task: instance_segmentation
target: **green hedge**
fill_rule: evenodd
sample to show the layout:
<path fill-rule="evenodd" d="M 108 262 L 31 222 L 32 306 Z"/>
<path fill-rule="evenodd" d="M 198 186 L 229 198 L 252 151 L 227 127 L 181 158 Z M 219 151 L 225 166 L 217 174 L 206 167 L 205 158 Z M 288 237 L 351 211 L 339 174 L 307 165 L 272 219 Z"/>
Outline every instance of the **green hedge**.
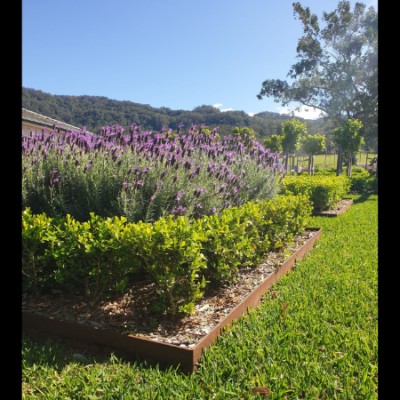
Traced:
<path fill-rule="evenodd" d="M 293 195 L 303 194 L 309 197 L 315 209 L 319 211 L 328 210 L 336 203 L 348 194 L 350 187 L 350 180 L 344 176 L 302 176 L 293 175 L 284 177 L 282 188 L 280 193 L 284 195 L 292 194 Z"/>
<path fill-rule="evenodd" d="M 207 284 L 212 283 L 215 287 L 234 280 L 241 266 L 256 267 L 266 253 L 282 246 L 308 226 L 312 206 L 307 196 L 301 194 L 297 196 L 282 196 L 270 201 L 250 202 L 239 208 L 235 207 L 224 210 L 220 217 L 208 216 L 192 221 L 182 216 L 175 218 L 169 216 L 152 223 L 128 223 L 124 217 L 102 218 L 92 213 L 90 221 L 81 223 L 68 216 L 51 219 L 44 215 L 32 215 L 29 207 L 23 212 L 22 255 L 23 290 L 35 290 L 37 294 L 41 289 L 50 287 L 55 282 L 73 282 L 75 290 L 83 291 L 92 306 L 111 290 L 123 291 L 128 281 L 128 274 L 143 273 L 153 282 L 156 299 L 153 306 L 155 311 L 165 311 L 171 314 L 192 312 L 196 299 L 201 297 Z"/>
<path fill-rule="evenodd" d="M 367 172 L 364 168 L 356 166 L 352 166 L 352 176 L 347 178 L 350 180 L 350 192 L 362 194 L 365 193 L 370 193 L 377 194 L 378 186 L 378 182 L 374 172 Z M 315 170 L 315 176 L 336 176 L 336 167 L 324 168 L 322 167 L 318 168 L 318 166 Z"/>

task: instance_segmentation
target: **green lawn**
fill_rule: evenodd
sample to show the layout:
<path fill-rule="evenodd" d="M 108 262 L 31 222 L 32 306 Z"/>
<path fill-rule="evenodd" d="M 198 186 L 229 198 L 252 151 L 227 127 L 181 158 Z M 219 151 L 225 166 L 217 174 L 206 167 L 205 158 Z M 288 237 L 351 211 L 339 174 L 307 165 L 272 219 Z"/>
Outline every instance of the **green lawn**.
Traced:
<path fill-rule="evenodd" d="M 315 158 L 315 166 L 326 165 L 336 166 L 337 160 L 337 155 L 316 155 Z M 366 157 L 366 153 L 361 153 L 360 157 L 360 153 L 357 153 L 358 160 L 357 161 L 358 164 L 363 164 L 362 167 L 365 167 Z M 303 163 L 299 162 L 299 166 L 307 167 L 308 165 L 308 160 Z M 368 165 L 370 161 L 375 155 L 369 153 L 368 156 Z M 297 156 L 295 159 L 295 165 L 297 165 Z M 300 157 L 300 160 L 304 158 L 307 158 L 305 157 Z M 282 161 L 282 158 L 279 159 Z"/>
<path fill-rule="evenodd" d="M 225 331 L 216 344 L 204 352 L 198 373 L 187 376 L 175 370 L 163 371 L 138 363 L 130 363 L 113 357 L 106 359 L 87 356 L 87 360 L 75 359 L 60 347 L 52 345 L 39 346 L 24 338 L 22 345 L 22 399 L 241 399 L 243 394 L 248 393 L 242 398 L 295 399 L 377 399 L 378 354 L 377 261 L 377 211 L 378 195 L 355 196 L 352 208 L 337 218 L 314 217 L 313 226 L 324 228 L 321 239 L 308 256 L 298 263 L 294 271 L 283 277 L 264 297 L 262 304 Z M 250 394 L 251 387 L 267 386 L 274 393 L 262 397 Z M 286 317 L 282 319 L 281 306 L 287 303 Z"/>

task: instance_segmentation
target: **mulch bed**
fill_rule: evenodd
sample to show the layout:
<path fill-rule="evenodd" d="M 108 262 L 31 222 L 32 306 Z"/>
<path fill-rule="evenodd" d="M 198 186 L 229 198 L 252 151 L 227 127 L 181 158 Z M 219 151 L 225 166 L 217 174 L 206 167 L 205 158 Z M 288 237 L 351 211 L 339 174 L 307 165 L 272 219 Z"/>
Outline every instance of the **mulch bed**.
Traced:
<path fill-rule="evenodd" d="M 245 298 L 250 293 L 300 247 L 314 235 L 316 231 L 305 231 L 302 235 L 296 236 L 290 244 L 276 252 L 268 253 L 264 261 L 255 268 L 241 268 L 236 282 L 216 290 L 210 289 L 196 302 L 194 314 L 178 319 L 174 322 L 167 318 L 165 314 L 157 313 L 150 311 L 152 299 L 153 284 L 147 281 L 132 283 L 123 293 L 113 294 L 110 299 L 102 301 L 91 309 L 83 296 L 68 294 L 54 288 L 50 294 L 44 294 L 38 297 L 32 295 L 24 294 L 22 304 L 23 311 L 41 315 L 55 319 L 79 323 L 128 335 L 128 334 L 188 348 L 192 348 Z"/>
<path fill-rule="evenodd" d="M 315 215 L 322 215 L 320 214 L 326 215 L 333 214 L 337 214 L 350 202 L 352 202 L 352 199 L 344 198 L 335 204 L 331 209 L 322 211 L 314 210 L 313 215 L 315 211 Z"/>

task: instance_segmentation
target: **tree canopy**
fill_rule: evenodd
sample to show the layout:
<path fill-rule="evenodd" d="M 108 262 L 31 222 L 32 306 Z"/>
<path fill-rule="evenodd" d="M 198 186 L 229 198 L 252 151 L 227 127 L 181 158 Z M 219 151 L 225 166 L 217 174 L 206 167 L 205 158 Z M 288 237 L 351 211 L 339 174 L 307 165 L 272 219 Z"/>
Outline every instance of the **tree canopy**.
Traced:
<path fill-rule="evenodd" d="M 280 155 L 282 152 L 282 145 L 281 145 L 283 137 L 278 135 L 271 135 L 270 137 L 263 140 L 263 143 L 265 148 L 269 148 L 271 152 L 278 152 Z"/>
<path fill-rule="evenodd" d="M 341 147 L 344 153 L 349 153 L 354 154 L 358 152 L 364 143 L 363 137 L 358 134 L 362 127 L 362 123 L 360 121 L 353 119 L 345 121 L 342 127 L 336 128 L 333 132 L 334 138 L 334 142 Z"/>
<path fill-rule="evenodd" d="M 310 155 L 314 155 L 324 150 L 325 148 L 325 137 L 321 135 L 317 134 L 312 136 L 311 135 L 305 136 L 301 142 L 301 148 L 304 153 Z"/>
<path fill-rule="evenodd" d="M 300 144 L 301 138 L 307 134 L 307 129 L 306 124 L 293 118 L 293 119 L 286 122 L 282 124 L 282 130 L 283 136 L 281 144 L 284 152 L 288 155 L 295 152 L 299 148 Z"/>
<path fill-rule="evenodd" d="M 260 100 L 264 96 L 273 98 L 284 106 L 294 102 L 310 107 L 314 107 L 327 114 L 330 119 L 335 121 L 335 126 L 340 126 L 348 119 L 357 119 L 362 122 L 363 128 L 360 134 L 364 136 L 377 136 L 378 103 L 377 62 L 378 14 L 372 6 L 367 9 L 363 3 L 356 3 L 352 12 L 348 1 L 339 1 L 336 11 L 323 13 L 322 21 L 324 26 L 320 23 L 317 16 L 311 13 L 309 7 L 304 7 L 298 2 L 293 4 L 294 16 L 300 19 L 303 26 L 303 36 L 298 40 L 297 53 L 298 62 L 291 67 L 287 76 L 292 80 L 292 84 L 278 79 L 269 79 L 264 81 L 260 92 L 257 96 Z"/>

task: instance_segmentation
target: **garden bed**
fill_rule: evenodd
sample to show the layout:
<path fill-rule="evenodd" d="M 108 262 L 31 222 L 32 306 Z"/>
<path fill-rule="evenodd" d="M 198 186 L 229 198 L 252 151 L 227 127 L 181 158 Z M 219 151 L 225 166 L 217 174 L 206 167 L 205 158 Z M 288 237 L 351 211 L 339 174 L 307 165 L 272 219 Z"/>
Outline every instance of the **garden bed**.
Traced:
<path fill-rule="evenodd" d="M 67 296 L 58 291 L 36 298 L 24 295 L 22 304 L 23 314 L 23 331 L 33 339 L 39 341 L 46 339 L 59 340 L 68 346 L 102 354 L 109 354 L 113 351 L 116 355 L 131 358 L 139 355 L 142 360 L 146 360 L 152 364 L 158 363 L 164 368 L 171 364 L 180 364 L 183 372 L 191 372 L 196 369 L 195 365 L 200 358 L 203 348 L 208 347 L 219 335 L 223 327 L 247 312 L 248 307 L 257 307 L 265 291 L 285 273 L 294 266 L 296 259 L 301 259 L 312 247 L 321 234 L 321 228 L 308 228 L 303 234 L 296 237 L 291 244 L 275 253 L 270 253 L 257 268 L 242 269 L 236 282 L 217 291 L 210 290 L 196 303 L 195 313 L 173 322 L 162 315 L 144 314 L 151 301 L 151 286 L 145 282 L 130 287 L 122 294 L 101 303 L 91 311 L 79 296 Z M 135 299 L 130 295 L 135 292 Z"/>
<path fill-rule="evenodd" d="M 336 203 L 334 207 L 328 210 L 320 212 L 316 211 L 313 211 L 312 214 L 314 216 L 336 217 L 341 214 L 345 212 L 348 208 L 350 208 L 353 202 L 353 198 L 343 198 L 343 199 Z"/>

